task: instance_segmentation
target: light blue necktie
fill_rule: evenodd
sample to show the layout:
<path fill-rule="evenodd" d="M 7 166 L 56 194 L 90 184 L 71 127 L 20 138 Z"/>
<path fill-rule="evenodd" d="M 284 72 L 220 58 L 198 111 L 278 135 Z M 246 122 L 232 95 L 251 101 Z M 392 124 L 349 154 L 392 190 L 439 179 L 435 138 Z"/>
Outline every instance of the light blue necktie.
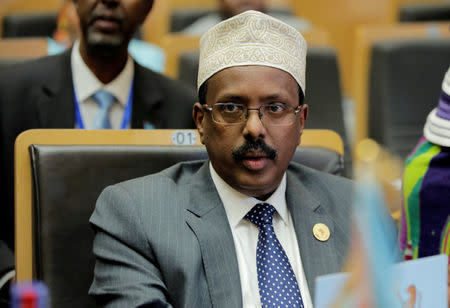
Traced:
<path fill-rule="evenodd" d="M 116 99 L 112 94 L 104 90 L 100 90 L 91 96 L 95 99 L 99 106 L 99 109 L 95 117 L 93 124 L 93 129 L 112 129 L 109 113 L 111 108 Z"/>
<path fill-rule="evenodd" d="M 276 236 L 274 230 L 272 223 L 275 210 L 273 206 L 267 203 L 259 203 L 250 210 L 245 217 L 259 228 L 256 259 L 259 291 L 262 307 L 303 307 L 303 303 L 295 275 L 290 264 L 287 256 Z"/>

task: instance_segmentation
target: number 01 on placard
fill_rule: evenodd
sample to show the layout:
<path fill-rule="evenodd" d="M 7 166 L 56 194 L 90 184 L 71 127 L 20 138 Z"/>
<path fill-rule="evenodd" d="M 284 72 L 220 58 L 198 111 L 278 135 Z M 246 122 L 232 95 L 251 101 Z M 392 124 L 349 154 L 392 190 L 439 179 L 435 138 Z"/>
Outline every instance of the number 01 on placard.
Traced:
<path fill-rule="evenodd" d="M 195 132 L 196 131 L 183 131 L 179 130 L 181 131 L 174 131 L 172 134 L 171 139 L 173 144 L 176 145 L 195 145 L 197 141 L 197 136 Z"/>

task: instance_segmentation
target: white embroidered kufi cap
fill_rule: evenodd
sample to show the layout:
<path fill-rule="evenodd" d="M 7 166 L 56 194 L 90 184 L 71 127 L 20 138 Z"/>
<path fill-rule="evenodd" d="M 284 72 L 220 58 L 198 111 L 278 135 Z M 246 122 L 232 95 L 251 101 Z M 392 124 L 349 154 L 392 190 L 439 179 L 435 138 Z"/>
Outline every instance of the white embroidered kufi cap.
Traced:
<path fill-rule="evenodd" d="M 258 65 L 274 67 L 287 72 L 295 79 L 305 95 L 305 73 L 307 44 L 302 35 L 294 28 L 272 17 L 260 12 L 250 10 L 223 21 L 210 29 L 200 38 L 200 52 L 197 88 L 199 89 L 202 84 L 214 74 L 226 68 L 237 66 L 252 65 Z"/>
<path fill-rule="evenodd" d="M 442 85 L 442 90 L 437 108 L 433 109 L 428 116 L 426 123 L 424 127 L 424 135 L 427 140 L 438 145 L 446 147 L 450 147 L 450 66 L 445 75 Z"/>

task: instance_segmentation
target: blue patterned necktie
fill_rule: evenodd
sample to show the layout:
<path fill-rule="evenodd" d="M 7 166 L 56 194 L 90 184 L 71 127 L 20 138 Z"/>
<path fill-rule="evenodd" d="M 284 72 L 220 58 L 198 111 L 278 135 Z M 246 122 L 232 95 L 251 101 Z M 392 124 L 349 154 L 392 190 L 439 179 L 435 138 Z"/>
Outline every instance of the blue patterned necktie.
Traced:
<path fill-rule="evenodd" d="M 272 223 L 275 209 L 272 205 L 265 203 L 259 203 L 250 210 L 245 217 L 257 226 L 259 230 L 256 259 L 259 291 L 262 307 L 303 307 L 303 303 L 295 275 L 290 264 L 287 256 L 276 236 L 274 230 Z"/>
<path fill-rule="evenodd" d="M 95 99 L 99 106 L 99 108 L 94 120 L 93 125 L 93 129 L 110 129 L 112 128 L 109 115 L 110 109 L 115 101 L 115 97 L 110 93 L 101 89 L 91 96 Z"/>

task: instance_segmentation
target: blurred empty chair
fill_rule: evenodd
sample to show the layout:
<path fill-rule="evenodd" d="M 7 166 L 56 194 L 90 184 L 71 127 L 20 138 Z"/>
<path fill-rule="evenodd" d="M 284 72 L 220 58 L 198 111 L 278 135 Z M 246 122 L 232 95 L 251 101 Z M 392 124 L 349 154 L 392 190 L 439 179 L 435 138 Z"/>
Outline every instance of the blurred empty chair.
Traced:
<path fill-rule="evenodd" d="M 212 7 L 208 8 L 194 7 L 196 8 L 189 7 L 187 8 L 174 9 L 171 13 L 170 22 L 170 32 L 177 32 L 181 31 L 185 28 L 190 25 L 198 19 L 207 15 L 215 11 L 215 8 Z"/>
<path fill-rule="evenodd" d="M 403 23 L 388 25 L 365 25 L 358 27 L 356 32 L 355 43 L 353 47 L 352 83 L 351 96 L 354 102 L 355 118 L 355 128 L 352 133 L 356 136 L 353 141 L 355 144 L 368 136 L 368 118 L 369 84 L 369 70 L 372 51 L 372 47 L 376 42 L 388 40 L 422 39 L 427 38 L 450 38 L 450 30 L 449 32 L 450 23 L 444 22 L 442 23 Z"/>
<path fill-rule="evenodd" d="M 414 22 L 437 21 L 450 21 L 450 3 L 446 3 L 414 3 L 402 5 L 399 9 L 399 15 L 398 19 L 402 22 Z"/>
<path fill-rule="evenodd" d="M 196 130 L 124 130 L 120 131 L 50 130 L 30 130 L 21 134 L 16 141 L 15 163 L 16 247 L 16 275 L 18 281 L 36 279 L 43 280 L 49 287 L 51 297 L 52 307 L 95 307 L 87 293 L 93 277 L 94 259 L 92 252 L 93 233 L 88 221 L 100 193 L 106 186 L 129 179 L 157 172 L 181 161 L 207 159 L 207 153 L 205 147 L 201 145 Z M 302 139 L 302 144 L 295 153 L 294 160 L 316 169 L 335 174 L 342 174 L 343 142 L 335 132 L 322 130 L 305 130 Z"/>
<path fill-rule="evenodd" d="M 199 53 L 198 49 L 193 51 L 187 51 L 180 54 L 178 66 L 179 66 L 178 73 L 178 78 L 184 82 L 194 87 L 197 87 L 198 63 L 199 65 Z"/>
<path fill-rule="evenodd" d="M 313 47 L 308 49 L 306 71 L 306 94 L 305 103 L 307 103 L 310 109 L 308 114 L 308 118 L 306 123 L 306 127 L 316 129 L 320 128 L 333 130 L 340 134 L 345 141 L 346 139 L 346 134 L 343 121 L 342 98 L 338 65 L 338 61 L 336 52 L 333 48 L 327 47 Z"/>
<path fill-rule="evenodd" d="M 355 38 L 354 32 L 357 26 L 361 25 L 388 24 L 392 23 L 396 20 L 397 0 L 360 1 L 356 0 L 322 0 L 318 1 L 310 0 L 292 0 L 291 2 L 296 14 L 304 17 L 310 21 L 315 26 L 320 27 L 328 31 L 332 40 L 333 45 L 336 49 L 340 62 L 340 73 L 343 93 L 347 95 L 351 90 L 353 59 L 357 51 L 353 51 L 353 47 Z"/>
<path fill-rule="evenodd" d="M 13 14 L 17 13 L 21 14 L 28 13 L 36 14 L 37 13 L 47 14 L 50 12 L 57 12 L 58 8 L 61 6 L 62 0 L 41 0 L 37 1 L 23 0 L 0 0 L 0 35 L 2 32 L 2 27 L 3 23 L 2 21 L 4 16 Z"/>
<path fill-rule="evenodd" d="M 345 154 L 344 157 L 344 175 L 348 177 L 352 176 L 352 157 L 350 144 L 347 133 L 345 129 L 343 108 L 342 107 L 342 95 L 341 84 L 338 61 L 336 50 L 330 47 L 309 47 L 306 62 L 306 93 L 305 102 L 309 108 L 308 117 L 305 127 L 309 129 L 329 129 L 338 133 L 344 141 Z"/>
<path fill-rule="evenodd" d="M 28 12 L 26 13 L 12 13 L 4 16 L 2 22 L 3 26 L 3 30 L 2 37 L 6 38 L 15 37 L 51 37 L 56 29 L 57 19 L 57 12 L 40 13 L 36 13 Z"/>
<path fill-rule="evenodd" d="M 166 53 L 166 58 L 165 75 L 166 75 L 175 79 L 179 79 L 179 75 L 180 59 L 181 54 L 192 51 L 198 51 L 199 47 L 199 41 L 200 37 L 196 36 L 185 35 L 180 33 L 172 33 L 164 35 L 161 41 L 161 45 Z M 192 85 L 192 81 L 188 83 Z"/>
<path fill-rule="evenodd" d="M 414 39 L 410 40 L 395 40 L 378 42 L 373 46 L 370 69 L 369 122 L 369 137 L 374 139 L 402 158 L 405 158 L 423 134 L 422 130 L 428 114 L 435 106 L 439 98 L 442 78 L 450 63 L 450 39 Z"/>

